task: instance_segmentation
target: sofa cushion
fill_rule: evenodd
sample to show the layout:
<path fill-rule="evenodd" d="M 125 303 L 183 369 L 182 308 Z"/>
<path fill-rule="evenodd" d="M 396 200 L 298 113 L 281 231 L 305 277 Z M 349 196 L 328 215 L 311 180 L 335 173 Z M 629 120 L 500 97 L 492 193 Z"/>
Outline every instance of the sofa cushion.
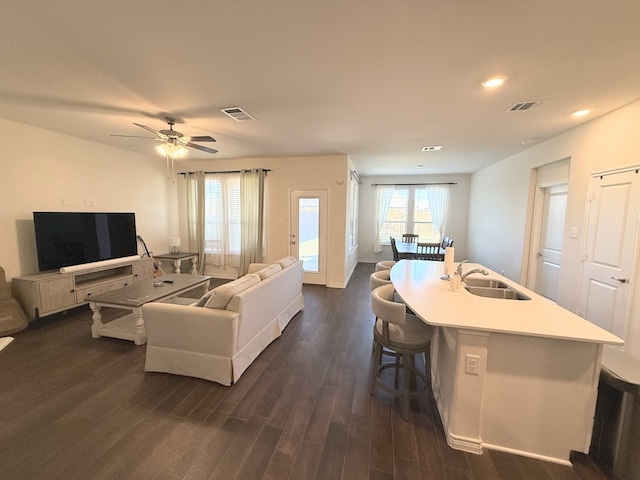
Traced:
<path fill-rule="evenodd" d="M 225 309 L 230 300 L 237 294 L 260 282 L 260 277 L 255 274 L 247 274 L 235 280 L 217 287 L 212 290 L 212 294 L 209 300 L 204 306 L 208 308 L 221 309 Z"/>
<path fill-rule="evenodd" d="M 283 269 L 297 262 L 297 258 L 292 256 L 288 256 L 281 259 L 277 262 L 281 267 Z"/>
<path fill-rule="evenodd" d="M 277 273 L 282 270 L 281 266 L 279 264 L 275 263 L 276 264 L 270 264 L 254 273 L 259 276 L 261 280 L 263 280 Z"/>

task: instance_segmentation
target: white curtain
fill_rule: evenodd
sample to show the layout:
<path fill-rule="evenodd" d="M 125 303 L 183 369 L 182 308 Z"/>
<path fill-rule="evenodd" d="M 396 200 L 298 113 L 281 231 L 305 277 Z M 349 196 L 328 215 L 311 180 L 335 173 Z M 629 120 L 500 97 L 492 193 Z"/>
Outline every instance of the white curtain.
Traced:
<path fill-rule="evenodd" d="M 443 237 L 446 218 L 449 189 L 449 185 L 431 185 L 426 187 L 426 195 L 434 225 L 437 229 L 441 239 Z"/>
<path fill-rule="evenodd" d="M 382 251 L 382 246 L 380 240 L 380 232 L 385 222 L 386 217 L 389 210 L 394 189 L 394 185 L 378 185 L 376 188 L 376 236 L 374 241 L 373 250 L 374 253 L 378 253 Z"/>
<path fill-rule="evenodd" d="M 204 247 L 205 243 L 204 226 L 204 219 L 205 209 L 204 196 L 205 174 L 202 171 L 186 173 L 187 210 L 188 214 L 188 235 L 189 249 L 198 253 L 199 257 L 198 268 L 200 274 L 204 272 L 205 258 L 205 252 Z"/>
<path fill-rule="evenodd" d="M 248 268 L 251 263 L 261 262 L 263 258 L 264 242 L 264 187 L 266 172 L 261 169 L 255 169 L 253 170 L 242 170 L 240 178 L 241 218 L 240 226 L 241 238 L 241 250 L 240 257 L 239 276 L 243 275 L 247 272 Z"/>
<path fill-rule="evenodd" d="M 266 171 L 259 169 L 251 171 L 220 173 L 209 173 L 197 172 L 187 174 L 187 198 L 189 246 L 199 253 L 200 272 L 207 265 L 218 267 L 230 266 L 238 269 L 240 275 L 246 273 L 249 263 L 262 261 L 264 249 L 264 190 Z"/>

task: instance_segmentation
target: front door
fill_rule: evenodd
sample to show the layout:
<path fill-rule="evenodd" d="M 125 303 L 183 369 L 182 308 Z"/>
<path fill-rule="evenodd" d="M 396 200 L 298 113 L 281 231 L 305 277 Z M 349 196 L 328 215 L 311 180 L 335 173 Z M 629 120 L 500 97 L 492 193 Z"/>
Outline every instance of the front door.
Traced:
<path fill-rule="evenodd" d="M 585 253 L 579 313 L 593 323 L 624 339 L 626 337 L 631 295 L 629 281 L 634 273 L 636 254 L 634 247 L 636 240 L 640 207 L 640 174 L 637 169 L 601 175 L 592 177 Z"/>
<path fill-rule="evenodd" d="M 326 285 L 327 245 L 327 199 L 328 195 L 326 190 L 314 190 L 306 191 L 296 190 L 290 192 L 290 251 L 291 255 L 303 260 L 303 283 Z"/>

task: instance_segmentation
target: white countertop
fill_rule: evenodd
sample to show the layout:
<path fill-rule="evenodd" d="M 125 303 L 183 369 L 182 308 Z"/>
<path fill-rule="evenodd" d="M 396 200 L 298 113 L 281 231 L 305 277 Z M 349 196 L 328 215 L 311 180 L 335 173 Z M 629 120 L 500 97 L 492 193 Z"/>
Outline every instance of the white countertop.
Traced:
<path fill-rule="evenodd" d="M 615 347 L 607 347 L 603 349 L 602 362 L 603 366 L 612 374 L 625 382 L 636 385 L 640 385 L 640 360 L 631 357 Z"/>
<path fill-rule="evenodd" d="M 471 274 L 469 278 L 476 277 L 498 279 L 532 299 L 526 300 L 496 299 L 477 296 L 466 291 L 463 284 L 458 292 L 449 291 L 449 281 L 440 278 L 444 273 L 444 262 L 417 260 L 401 260 L 391 269 L 391 279 L 399 296 L 417 316 L 429 324 L 438 326 L 513 334 L 617 345 L 623 345 L 623 340 L 577 315 L 557 305 L 553 302 L 478 264 L 470 263 L 463 264 L 463 273 L 475 268 L 483 268 L 489 272 L 487 276 L 477 273 Z"/>

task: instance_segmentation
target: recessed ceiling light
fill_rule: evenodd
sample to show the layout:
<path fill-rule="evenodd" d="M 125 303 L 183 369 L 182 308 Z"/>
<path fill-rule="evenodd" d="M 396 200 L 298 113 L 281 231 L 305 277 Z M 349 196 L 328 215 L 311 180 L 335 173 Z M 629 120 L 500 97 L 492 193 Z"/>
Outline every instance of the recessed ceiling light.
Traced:
<path fill-rule="evenodd" d="M 416 168 L 424 168 L 424 165 L 423 164 L 420 164 L 416 165 Z"/>
<path fill-rule="evenodd" d="M 582 117 L 587 115 L 591 113 L 592 110 L 590 109 L 581 109 L 583 110 L 579 110 L 572 113 L 572 116 L 577 117 Z"/>
<path fill-rule="evenodd" d="M 503 85 L 506 80 L 506 77 L 502 76 L 495 76 L 489 78 L 481 83 L 483 87 L 490 88 L 495 88 L 500 86 Z"/>
<path fill-rule="evenodd" d="M 442 145 L 433 145 L 429 146 L 426 146 L 422 147 L 422 151 L 425 152 L 437 151 L 442 149 Z"/>

